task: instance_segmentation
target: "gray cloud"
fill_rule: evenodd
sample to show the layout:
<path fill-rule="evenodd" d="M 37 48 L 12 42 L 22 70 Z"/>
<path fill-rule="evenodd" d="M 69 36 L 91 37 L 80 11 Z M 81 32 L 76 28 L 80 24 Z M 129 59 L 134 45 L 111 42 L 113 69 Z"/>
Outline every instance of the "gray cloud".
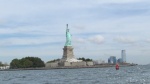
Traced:
<path fill-rule="evenodd" d="M 48 37 L 43 36 L 45 37 L 40 36 L 42 37 L 33 37 L 35 38 L 31 37 L 23 37 L 25 38 L 21 37 L 19 39 L 19 37 L 5 38 L 0 41 L 0 46 L 18 46 L 27 45 L 25 46 L 32 45 L 30 46 L 34 45 L 33 46 L 35 45 L 48 44 L 55 43 L 53 44 L 57 43 L 60 43 L 64 41 L 61 39 L 59 39 L 63 37 L 57 36 L 58 37 L 54 36 L 56 37 L 50 36 L 52 37 L 48 36 L 50 37 L 46 36 Z"/>
<path fill-rule="evenodd" d="M 141 2 L 141 0 L 96 0 L 97 2 L 102 3 L 132 3 L 135 2 L 133 3 L 137 2 Z"/>
<path fill-rule="evenodd" d="M 100 35 L 91 35 L 86 38 L 74 38 L 74 41 L 78 43 L 82 43 L 82 44 L 86 45 L 86 43 L 98 44 L 102 44 L 104 41 L 104 37 Z"/>
<path fill-rule="evenodd" d="M 61 56 L 62 54 L 62 48 L 65 42 L 65 34 L 66 24 L 69 24 L 70 31 L 73 36 L 73 40 L 73 44 L 78 44 L 87 48 L 80 52 L 83 56 L 87 56 L 87 54 L 90 56 L 94 54 L 93 58 L 97 58 L 94 56 L 109 52 L 104 48 L 110 49 L 110 52 L 112 55 L 116 53 L 112 50 L 121 49 L 124 45 L 122 44 L 133 44 L 137 42 L 137 39 L 141 40 L 142 39 L 149 38 L 150 14 L 149 8 L 150 1 L 146 0 L 88 0 L 60 0 L 62 1 L 54 0 L 43 0 L 45 1 L 37 0 L 36 1 L 30 0 L 14 0 L 10 1 L 6 0 L 0 0 L 0 9 L 1 10 L 0 17 L 0 46 L 31 45 L 38 45 L 42 44 L 51 43 L 64 42 L 63 45 L 54 44 L 49 46 L 46 50 L 44 46 L 37 46 L 36 48 L 28 50 L 29 48 L 25 49 L 23 46 L 22 49 L 24 51 L 19 50 L 20 54 L 19 55 L 23 54 L 28 55 L 23 51 L 31 52 L 28 54 L 45 55 L 42 53 L 49 53 L 49 51 L 55 50 L 52 55 L 56 55 Z M 15 55 L 18 53 L 16 49 L 17 47 L 13 48 L 16 53 L 12 52 L 10 47 L 4 47 L 0 48 L 1 55 L 5 55 L 9 56 L 13 54 Z M 133 52 L 128 52 L 128 55 L 136 56 L 136 52 L 137 48 L 133 46 L 130 47 L 125 45 L 126 49 L 127 48 Z M 104 51 L 100 53 L 100 48 L 95 45 L 91 44 L 101 44 L 105 41 L 105 44 L 101 45 L 101 51 Z M 117 44 L 110 40 L 115 37 L 113 40 L 121 44 Z M 59 51 L 60 48 L 60 53 L 54 52 L 57 50 Z M 149 47 L 143 47 L 143 49 L 147 49 Z M 3 48 L 7 51 L 3 53 Z M 41 53 L 40 50 L 42 47 L 43 51 Z M 149 55 L 150 54 L 145 54 L 145 57 Z M 11 36 L 15 33 L 15 37 Z M 104 31 L 104 34 L 99 33 Z M 21 38 L 20 35 L 25 35 Z M 77 35 L 78 38 L 74 38 Z M 141 43 L 142 47 L 144 44 Z M 123 35 L 128 35 L 127 37 Z M 88 51 L 90 53 L 85 53 Z M 123 36 L 121 37 L 117 37 L 118 36 Z M 56 47 L 57 45 L 57 49 L 55 49 Z M 133 37 L 128 36 L 130 35 Z M 107 40 L 104 39 L 107 38 Z M 149 40 L 146 41 L 149 42 Z"/>
<path fill-rule="evenodd" d="M 150 43 L 150 39 L 146 39 L 145 42 Z"/>
<path fill-rule="evenodd" d="M 104 37 L 100 35 L 94 35 L 96 36 L 92 36 L 87 39 L 92 43 L 100 44 L 104 42 Z"/>
<path fill-rule="evenodd" d="M 136 39 L 131 37 L 126 37 L 120 36 L 115 38 L 112 40 L 119 42 L 119 43 L 132 44 L 136 42 Z"/>
<path fill-rule="evenodd" d="M 77 38 L 73 39 L 75 41 L 73 42 L 82 43 L 86 43 L 87 40 L 82 38 Z"/>

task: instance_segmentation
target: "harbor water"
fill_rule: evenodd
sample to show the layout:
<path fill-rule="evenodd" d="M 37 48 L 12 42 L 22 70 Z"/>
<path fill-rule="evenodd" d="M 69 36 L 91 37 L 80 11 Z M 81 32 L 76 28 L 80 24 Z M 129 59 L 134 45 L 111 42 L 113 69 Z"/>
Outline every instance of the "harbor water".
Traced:
<path fill-rule="evenodd" d="M 0 71 L 0 84 L 150 84 L 150 65 L 144 65 L 142 66 L 138 66 L 122 67 L 121 66 L 119 70 L 115 70 L 115 67 L 99 68 L 89 68 L 71 69 L 60 69 L 42 70 L 27 70 L 9 71 Z"/>

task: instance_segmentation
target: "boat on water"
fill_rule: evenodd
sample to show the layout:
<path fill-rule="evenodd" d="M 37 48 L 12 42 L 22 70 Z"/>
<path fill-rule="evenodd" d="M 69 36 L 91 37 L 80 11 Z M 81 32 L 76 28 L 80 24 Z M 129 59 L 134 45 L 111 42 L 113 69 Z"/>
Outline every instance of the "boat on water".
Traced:
<path fill-rule="evenodd" d="M 117 62 L 116 66 L 116 70 L 119 70 L 119 64 Z"/>

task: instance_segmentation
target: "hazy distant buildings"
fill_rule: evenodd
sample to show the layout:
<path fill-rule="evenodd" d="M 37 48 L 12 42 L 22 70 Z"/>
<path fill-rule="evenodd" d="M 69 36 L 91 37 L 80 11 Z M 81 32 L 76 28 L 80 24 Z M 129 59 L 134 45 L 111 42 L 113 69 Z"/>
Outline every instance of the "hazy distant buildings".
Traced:
<path fill-rule="evenodd" d="M 110 58 L 108 58 L 108 63 L 112 64 L 116 64 L 116 57 L 114 56 L 110 56 Z"/>
<path fill-rule="evenodd" d="M 116 61 L 119 63 L 123 63 L 122 58 L 120 58 Z"/>
<path fill-rule="evenodd" d="M 122 62 L 125 63 L 126 63 L 126 51 L 124 50 L 121 51 Z"/>
<path fill-rule="evenodd" d="M 127 51 L 123 50 L 121 52 L 121 58 L 120 58 L 116 61 L 119 63 L 126 63 L 126 52 Z"/>
<path fill-rule="evenodd" d="M 95 59 L 94 64 L 104 64 L 105 62 L 105 61 L 101 59 L 100 60 L 96 60 Z"/>
<path fill-rule="evenodd" d="M 115 56 L 110 56 L 108 59 L 108 63 L 111 64 L 122 63 L 126 63 L 126 51 L 125 50 L 121 50 L 121 58 L 120 58 L 117 60 Z"/>
<path fill-rule="evenodd" d="M 9 68 L 11 67 L 8 65 L 6 66 L 0 66 L 0 70 L 10 69 Z"/>

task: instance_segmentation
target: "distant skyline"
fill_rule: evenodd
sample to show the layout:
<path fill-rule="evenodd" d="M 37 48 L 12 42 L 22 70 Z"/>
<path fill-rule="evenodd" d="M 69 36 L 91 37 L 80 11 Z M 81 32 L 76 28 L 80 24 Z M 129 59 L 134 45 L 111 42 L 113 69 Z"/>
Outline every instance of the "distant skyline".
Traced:
<path fill-rule="evenodd" d="M 150 63 L 150 31 L 150 0 L 10 0 L 0 0 L 0 8 L 1 12 L 0 15 L 0 61 L 10 63 L 12 59 L 17 58 L 19 59 L 23 57 L 30 56 L 36 56 L 40 58 L 46 62 L 53 59 L 62 58 L 63 53 L 62 49 L 65 44 L 65 39 L 66 41 L 65 34 L 66 24 L 69 24 L 70 33 L 72 34 L 72 44 L 74 48 L 74 54 L 76 58 L 82 57 L 89 58 L 96 60 L 100 60 L 101 59 L 106 61 L 111 56 L 116 56 L 117 58 L 121 58 L 121 50 L 126 50 L 126 61 L 131 63 L 146 64 Z"/>

